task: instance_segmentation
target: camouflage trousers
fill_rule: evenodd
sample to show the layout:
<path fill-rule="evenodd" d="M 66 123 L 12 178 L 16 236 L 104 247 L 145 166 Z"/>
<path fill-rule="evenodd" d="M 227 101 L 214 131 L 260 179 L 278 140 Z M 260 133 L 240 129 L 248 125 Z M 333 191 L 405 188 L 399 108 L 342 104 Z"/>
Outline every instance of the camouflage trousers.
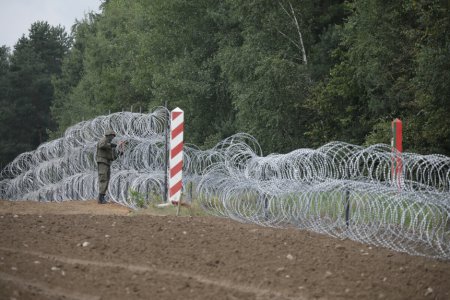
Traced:
<path fill-rule="evenodd" d="M 99 190 L 99 194 L 106 194 L 106 192 L 108 188 L 110 177 L 110 165 L 103 163 L 98 163 L 98 180 Z"/>

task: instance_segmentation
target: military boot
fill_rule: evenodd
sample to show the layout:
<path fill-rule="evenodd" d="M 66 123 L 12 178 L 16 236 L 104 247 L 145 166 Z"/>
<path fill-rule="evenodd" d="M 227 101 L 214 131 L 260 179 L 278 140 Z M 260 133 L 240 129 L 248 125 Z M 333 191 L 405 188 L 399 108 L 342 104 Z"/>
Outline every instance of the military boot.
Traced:
<path fill-rule="evenodd" d="M 105 198 L 105 194 L 101 194 L 101 204 L 107 204 L 107 202 Z"/>
<path fill-rule="evenodd" d="M 99 194 L 98 199 L 98 204 L 102 204 L 102 194 Z"/>

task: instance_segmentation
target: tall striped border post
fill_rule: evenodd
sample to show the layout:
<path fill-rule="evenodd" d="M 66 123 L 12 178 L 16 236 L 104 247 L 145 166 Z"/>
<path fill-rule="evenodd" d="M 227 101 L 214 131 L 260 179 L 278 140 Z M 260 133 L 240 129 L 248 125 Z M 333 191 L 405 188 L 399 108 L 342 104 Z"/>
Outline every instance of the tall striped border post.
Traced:
<path fill-rule="evenodd" d="M 182 181 L 183 155 L 183 147 L 184 125 L 184 112 L 178 107 L 171 111 L 170 136 L 170 149 L 169 172 L 169 202 L 175 205 L 178 204 L 181 199 Z"/>

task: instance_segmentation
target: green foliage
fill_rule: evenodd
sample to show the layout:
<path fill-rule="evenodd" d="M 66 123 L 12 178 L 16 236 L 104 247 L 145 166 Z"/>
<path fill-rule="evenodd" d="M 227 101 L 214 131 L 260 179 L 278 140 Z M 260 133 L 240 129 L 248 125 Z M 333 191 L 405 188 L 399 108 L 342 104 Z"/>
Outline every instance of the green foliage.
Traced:
<path fill-rule="evenodd" d="M 146 208 L 148 204 L 145 198 L 145 195 L 135 190 L 131 189 L 129 190 L 130 198 L 131 202 L 135 203 L 138 208 Z"/>
<path fill-rule="evenodd" d="M 363 1 L 351 2 L 348 7 L 351 13 L 342 29 L 338 29 L 340 43 L 333 51 L 336 61 L 327 77 L 315 86 L 307 103 L 308 107 L 313 109 L 315 118 L 309 127 L 308 133 L 314 145 L 319 145 L 331 139 L 336 139 L 356 143 L 389 143 L 390 133 L 390 123 L 396 116 L 404 121 L 404 150 L 426 153 L 435 152 L 449 155 L 450 126 L 448 115 L 450 107 L 448 82 L 449 76 L 449 6 L 441 1 Z"/>
<path fill-rule="evenodd" d="M 415 58 L 416 74 L 411 83 L 414 87 L 414 100 L 411 104 L 415 108 L 414 113 L 411 117 L 411 129 L 414 133 L 419 135 L 420 139 L 411 139 L 412 148 L 413 147 L 427 153 L 441 153 L 450 154 L 450 101 L 449 97 L 450 93 L 450 25 L 449 2 L 445 5 L 443 2 L 433 1 L 430 3 L 422 2 L 414 8 L 423 27 L 419 33 L 421 42 L 417 48 Z"/>
<path fill-rule="evenodd" d="M 67 52 L 71 43 L 71 39 L 60 26 L 54 27 L 45 22 L 36 22 L 31 25 L 28 36 L 24 36 L 16 43 L 13 53 L 9 54 L 3 46 L 1 53 L 2 70 L 0 76 L 0 82 L 2 89 L 0 96 L 0 135 L 2 139 L 2 145 L 0 153 L 0 160 L 2 164 L 9 162 L 20 153 L 34 149 L 41 143 L 47 140 L 47 129 L 54 129 L 55 124 L 51 118 L 49 109 L 53 99 L 53 87 L 51 81 L 52 75 L 59 75 L 61 71 L 61 64 L 64 56 Z"/>
<path fill-rule="evenodd" d="M 89 43 L 89 38 L 95 31 L 94 23 L 97 16 L 88 13 L 82 21 L 77 21 L 72 28 L 72 37 L 74 41 L 69 53 L 64 57 L 62 66 L 61 75 L 52 77 L 52 81 L 54 88 L 54 100 L 51 107 L 51 114 L 54 121 L 58 124 L 58 128 L 50 134 L 51 138 L 57 138 L 61 136 L 66 128 L 80 121 L 84 118 L 95 116 L 91 112 L 95 103 L 86 100 L 84 87 L 85 83 L 79 84 L 84 77 L 84 56 L 86 48 Z"/>
<path fill-rule="evenodd" d="M 404 150 L 417 152 L 450 154 L 449 82 L 450 78 L 449 10 L 448 2 L 437 0 L 382 1 L 378 0 L 345 1 L 281 0 L 275 1 L 215 0 L 138 0 L 134 1 L 110 0 L 102 2 L 100 14 L 88 14 L 74 25 L 70 39 L 59 27 L 52 27 L 43 22 L 33 24 L 28 37 L 21 38 L 11 54 L 4 46 L 0 52 L 0 132 L 4 141 L 0 153 L 3 162 L 9 161 L 18 153 L 29 150 L 47 139 L 47 133 L 53 138 L 60 137 L 68 126 L 101 114 L 141 107 L 148 109 L 169 102 L 169 109 L 179 106 L 186 112 L 185 141 L 207 148 L 234 133 L 244 131 L 256 136 L 265 152 L 284 152 L 303 147 L 316 147 L 332 140 L 340 140 L 357 144 L 390 143 L 390 122 L 397 116 L 404 121 Z"/>

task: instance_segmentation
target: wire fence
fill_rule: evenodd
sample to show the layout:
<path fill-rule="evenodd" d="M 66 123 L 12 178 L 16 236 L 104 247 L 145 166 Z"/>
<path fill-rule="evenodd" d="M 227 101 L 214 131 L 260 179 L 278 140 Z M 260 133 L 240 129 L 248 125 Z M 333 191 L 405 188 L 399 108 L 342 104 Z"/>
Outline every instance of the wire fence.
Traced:
<path fill-rule="evenodd" d="M 201 150 L 193 145 L 184 145 L 184 182 L 186 199 L 196 199 L 201 207 L 211 214 L 240 221 L 275 227 L 295 227 L 414 254 L 444 259 L 450 259 L 450 158 L 442 155 L 422 155 L 411 153 L 394 153 L 390 146 L 382 144 L 364 147 L 341 142 L 331 142 L 317 149 L 299 149 L 286 154 L 272 154 L 264 157 L 258 143 L 251 135 L 240 133 L 226 139 L 210 150 Z M 134 209 L 149 203 L 162 202 L 165 185 L 165 128 L 168 111 L 164 108 L 158 108 L 148 114 L 127 112 L 115 113 L 79 123 L 67 129 L 62 138 L 41 145 L 34 151 L 23 153 L 2 169 L 0 185 L 1 199 L 45 201 L 84 200 L 98 197 L 96 155 L 96 144 L 108 127 L 117 132 L 116 143 L 124 140 L 128 142 L 123 155 L 113 162 L 108 195 L 110 200 Z M 395 171 L 401 160 L 401 172 Z M 139 199 L 132 195 L 140 195 Z"/>

